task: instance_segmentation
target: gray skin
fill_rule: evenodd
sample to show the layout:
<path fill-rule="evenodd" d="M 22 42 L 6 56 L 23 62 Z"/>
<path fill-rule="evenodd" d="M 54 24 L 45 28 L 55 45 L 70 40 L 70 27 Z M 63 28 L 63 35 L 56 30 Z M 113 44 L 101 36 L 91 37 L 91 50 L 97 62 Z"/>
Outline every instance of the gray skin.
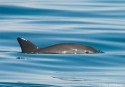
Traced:
<path fill-rule="evenodd" d="M 57 44 L 50 46 L 42 48 L 40 48 L 36 46 L 28 40 L 27 40 L 23 38 L 18 37 L 17 39 L 19 43 L 22 50 L 22 53 L 26 53 L 30 54 L 34 53 L 43 54 L 83 54 L 96 53 L 99 51 L 94 48 L 89 46 L 88 46 L 80 44 L 70 43 L 65 43 Z"/>

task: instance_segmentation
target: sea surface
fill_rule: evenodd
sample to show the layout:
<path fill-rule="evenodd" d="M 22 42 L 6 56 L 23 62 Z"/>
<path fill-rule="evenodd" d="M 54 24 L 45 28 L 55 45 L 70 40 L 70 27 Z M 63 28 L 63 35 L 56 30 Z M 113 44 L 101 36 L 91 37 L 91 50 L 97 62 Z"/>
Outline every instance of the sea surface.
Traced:
<path fill-rule="evenodd" d="M 0 87 L 125 87 L 125 0 L 0 0 Z M 21 37 L 29 40 L 35 44 L 39 47 L 45 47 L 56 44 L 61 43 L 78 43 L 88 45 L 97 48 L 105 53 L 87 54 L 23 54 L 17 41 L 16 37 Z"/>

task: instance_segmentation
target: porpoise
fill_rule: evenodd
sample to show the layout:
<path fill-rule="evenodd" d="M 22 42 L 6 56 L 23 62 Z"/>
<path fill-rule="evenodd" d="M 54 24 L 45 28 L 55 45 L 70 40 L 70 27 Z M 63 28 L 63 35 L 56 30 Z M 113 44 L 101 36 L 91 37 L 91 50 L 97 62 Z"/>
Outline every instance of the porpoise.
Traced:
<path fill-rule="evenodd" d="M 30 41 L 23 38 L 18 37 L 17 39 L 21 48 L 22 52 L 22 53 L 35 54 L 35 53 L 40 54 L 86 54 L 97 53 L 100 51 L 98 50 L 93 47 L 81 44 L 73 43 L 62 43 L 53 45 L 46 47 L 40 48 L 35 45 L 31 42 Z"/>

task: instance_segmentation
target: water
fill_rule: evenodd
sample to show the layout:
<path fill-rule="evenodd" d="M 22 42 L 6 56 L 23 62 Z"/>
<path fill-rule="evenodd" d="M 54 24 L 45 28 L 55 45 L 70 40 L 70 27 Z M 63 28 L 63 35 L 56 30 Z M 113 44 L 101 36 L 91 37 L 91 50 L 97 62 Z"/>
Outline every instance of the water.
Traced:
<path fill-rule="evenodd" d="M 0 87 L 61 87 L 125 87 L 125 27 L 125 0 L 19 0 L 0 0 Z M 95 54 L 22 54 L 18 43 L 16 39 L 18 37 L 22 37 L 30 40 L 38 46 L 40 47 L 44 47 L 60 43 L 79 43 L 89 45 L 103 51 L 105 53 Z"/>

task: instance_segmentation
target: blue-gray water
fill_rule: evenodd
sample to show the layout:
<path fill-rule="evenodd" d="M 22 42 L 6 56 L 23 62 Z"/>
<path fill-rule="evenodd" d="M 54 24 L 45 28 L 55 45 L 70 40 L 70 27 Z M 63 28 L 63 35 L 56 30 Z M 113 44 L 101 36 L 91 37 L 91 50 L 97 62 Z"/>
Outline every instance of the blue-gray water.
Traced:
<path fill-rule="evenodd" d="M 125 0 L 0 0 L 0 87 L 61 87 L 120 87 L 125 87 Z M 89 45 L 103 51 L 105 53 L 93 54 L 22 54 L 19 46 L 16 39 L 19 36 L 30 40 L 34 43 L 40 47 L 44 47 L 60 43 L 79 43 Z"/>

